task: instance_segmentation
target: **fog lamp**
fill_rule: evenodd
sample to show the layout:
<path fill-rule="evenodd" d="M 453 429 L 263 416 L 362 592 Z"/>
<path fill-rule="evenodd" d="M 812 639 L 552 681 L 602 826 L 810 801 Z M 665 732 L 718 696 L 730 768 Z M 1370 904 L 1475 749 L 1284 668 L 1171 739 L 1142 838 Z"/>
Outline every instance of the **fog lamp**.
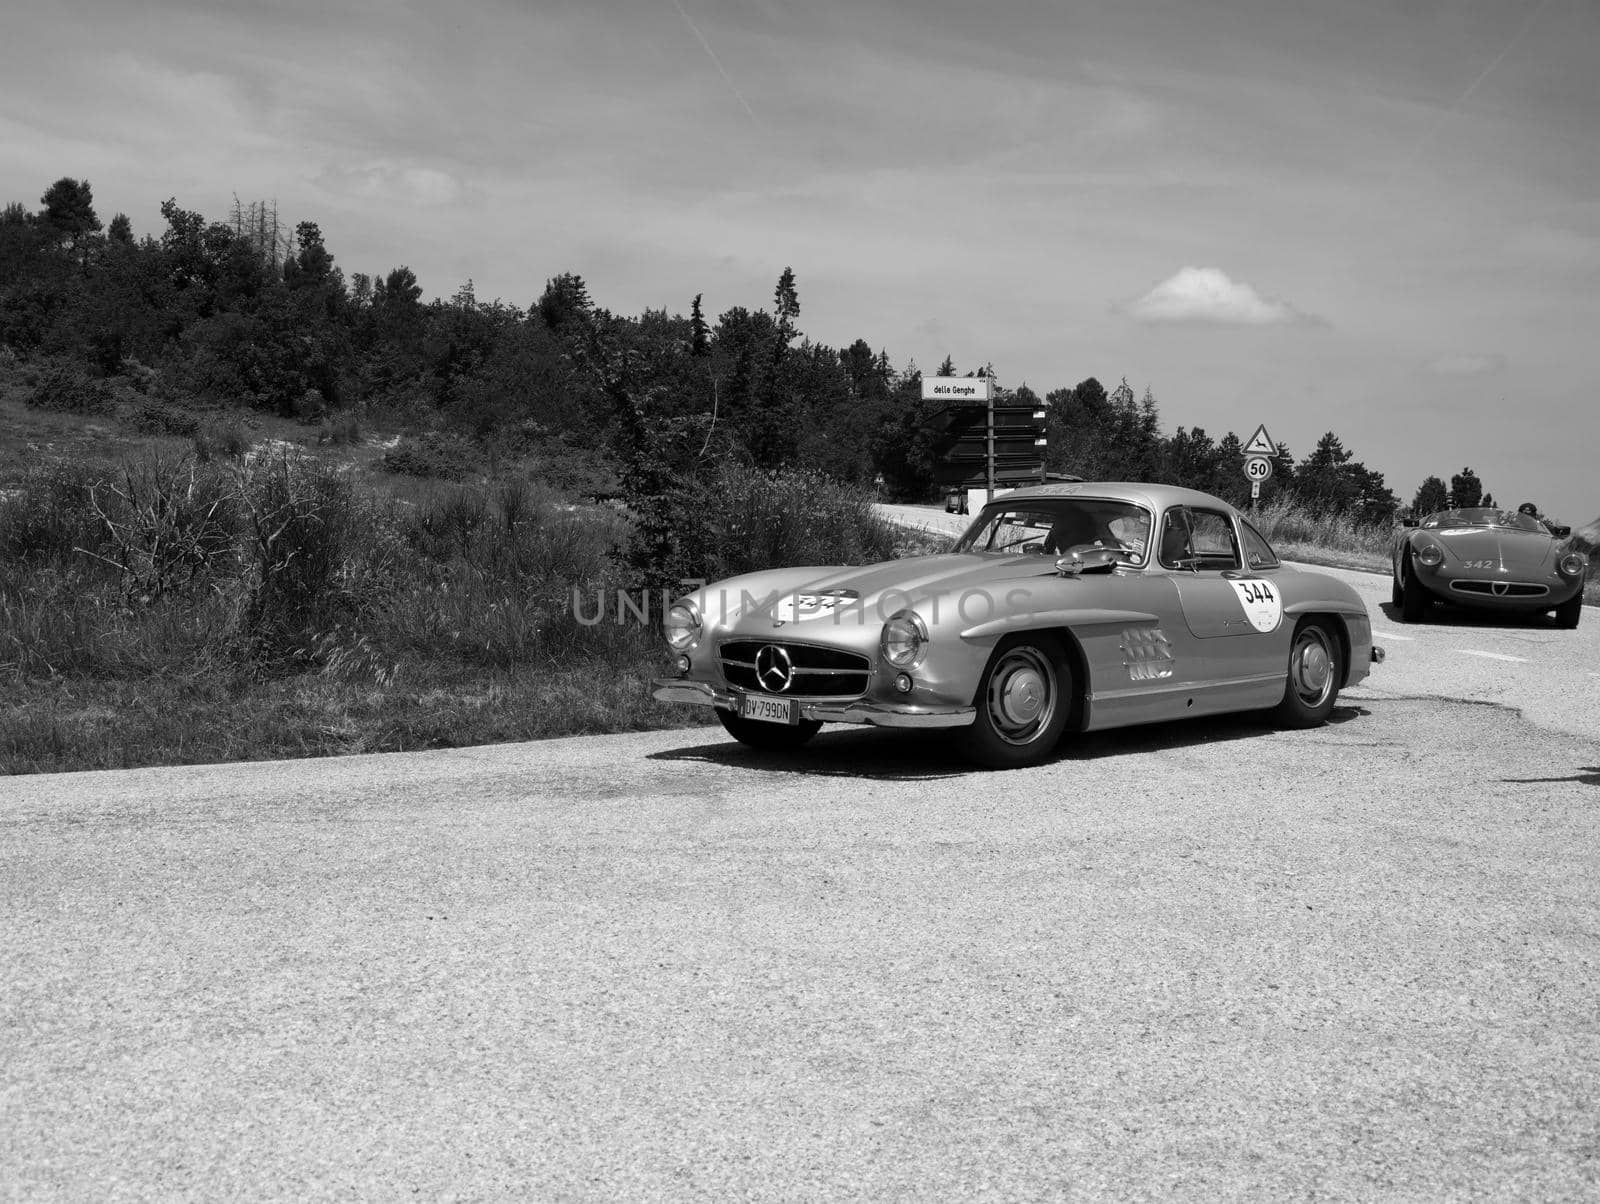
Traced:
<path fill-rule="evenodd" d="M 680 674 L 687 674 L 691 667 L 691 663 L 690 658 L 686 655 L 680 655 L 677 659 L 676 666 Z"/>
<path fill-rule="evenodd" d="M 895 688 L 899 693 L 908 694 L 912 691 L 914 683 L 912 677 L 908 674 L 902 673 L 896 676 L 894 683 Z"/>

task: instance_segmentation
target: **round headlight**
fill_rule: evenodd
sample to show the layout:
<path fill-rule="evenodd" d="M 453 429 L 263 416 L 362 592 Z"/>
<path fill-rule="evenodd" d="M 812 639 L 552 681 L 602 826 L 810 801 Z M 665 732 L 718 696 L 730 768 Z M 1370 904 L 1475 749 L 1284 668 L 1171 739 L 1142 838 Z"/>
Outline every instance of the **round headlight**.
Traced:
<path fill-rule="evenodd" d="M 1425 545 L 1415 553 L 1415 558 L 1418 563 L 1426 567 L 1437 567 L 1443 561 L 1443 550 L 1436 544 L 1431 543 Z"/>
<path fill-rule="evenodd" d="M 1571 577 L 1580 577 L 1587 568 L 1587 558 L 1582 553 L 1574 552 L 1569 552 L 1559 561 L 1559 569 L 1562 574 Z"/>
<path fill-rule="evenodd" d="M 899 668 L 911 667 L 921 659 L 928 640 L 927 629 L 920 617 L 911 611 L 901 611 L 891 617 L 884 625 L 880 639 L 881 652 L 889 663 Z"/>
<path fill-rule="evenodd" d="M 664 619 L 663 626 L 665 637 L 670 647 L 675 651 L 681 652 L 692 646 L 699 639 L 700 629 L 700 619 L 692 604 L 685 602 L 679 602 L 672 605 Z"/>

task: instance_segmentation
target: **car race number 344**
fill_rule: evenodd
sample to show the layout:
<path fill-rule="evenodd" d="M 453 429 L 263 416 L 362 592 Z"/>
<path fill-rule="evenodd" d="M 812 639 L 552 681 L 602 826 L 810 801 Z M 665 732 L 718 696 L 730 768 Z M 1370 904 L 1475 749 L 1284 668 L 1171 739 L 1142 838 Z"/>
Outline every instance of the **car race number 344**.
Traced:
<path fill-rule="evenodd" d="M 1239 598 L 1247 619 L 1258 632 L 1269 633 L 1277 629 L 1282 619 L 1282 604 L 1279 596 L 1270 582 L 1262 579 L 1244 579 L 1230 582 Z"/>

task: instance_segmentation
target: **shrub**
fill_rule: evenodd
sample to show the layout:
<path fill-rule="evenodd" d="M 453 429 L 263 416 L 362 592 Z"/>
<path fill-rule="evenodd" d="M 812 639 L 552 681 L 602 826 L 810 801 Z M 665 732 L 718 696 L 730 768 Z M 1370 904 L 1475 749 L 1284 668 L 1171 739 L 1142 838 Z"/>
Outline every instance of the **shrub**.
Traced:
<path fill-rule="evenodd" d="M 227 418 L 201 423 L 192 435 L 198 460 L 205 462 L 220 457 L 238 460 L 247 455 L 253 446 L 250 434 L 236 419 Z"/>
<path fill-rule="evenodd" d="M 265 663 L 314 659 L 319 637 L 352 612 L 354 603 L 348 554 L 358 511 L 348 480 L 330 468 L 283 451 L 275 457 L 259 460 L 246 477 L 247 551 L 253 574 L 243 613 L 243 628 L 253 656 Z"/>
<path fill-rule="evenodd" d="M 708 497 L 711 507 L 708 517 L 715 532 L 714 550 L 704 575 L 713 579 L 766 568 L 814 564 L 865 564 L 892 558 L 898 531 L 874 512 L 871 495 L 858 487 L 841 484 L 814 470 L 765 471 L 739 466 L 726 467 Z"/>
<path fill-rule="evenodd" d="M 353 415 L 346 415 L 337 419 L 323 423 L 317 439 L 319 444 L 346 445 L 356 445 L 361 443 L 363 438 L 359 420 Z"/>
<path fill-rule="evenodd" d="M 98 524 L 98 549 L 87 554 L 117 570 L 125 602 L 149 605 L 171 594 L 185 595 L 212 584 L 218 576 L 231 573 L 236 567 L 237 535 L 240 527 L 241 509 L 237 485 L 231 478 L 212 471 L 202 471 L 185 458 L 171 459 L 152 453 L 139 460 L 125 461 L 119 474 L 88 485 L 87 504 Z"/>
<path fill-rule="evenodd" d="M 91 489 L 107 475 L 102 468 L 77 462 L 54 462 L 32 469 L 23 480 L 20 487 L 0 501 L 0 563 L 19 565 L 74 559 L 78 547 L 98 549 L 102 526 L 91 505 Z"/>
<path fill-rule="evenodd" d="M 481 462 L 477 451 L 470 441 L 458 436 L 434 432 L 417 437 L 402 436 L 394 447 L 385 452 L 381 462 L 383 470 L 391 473 L 446 480 L 459 480 L 477 471 Z"/>
<path fill-rule="evenodd" d="M 57 366 L 44 370 L 28 398 L 27 404 L 36 408 L 56 412 L 83 414 L 109 413 L 116 403 L 113 392 L 108 382 L 90 378 L 76 368 Z"/>
<path fill-rule="evenodd" d="M 136 405 L 129 417 L 134 429 L 147 434 L 165 434 L 188 438 L 196 436 L 201 427 L 201 419 L 196 414 L 155 399 L 144 399 Z"/>

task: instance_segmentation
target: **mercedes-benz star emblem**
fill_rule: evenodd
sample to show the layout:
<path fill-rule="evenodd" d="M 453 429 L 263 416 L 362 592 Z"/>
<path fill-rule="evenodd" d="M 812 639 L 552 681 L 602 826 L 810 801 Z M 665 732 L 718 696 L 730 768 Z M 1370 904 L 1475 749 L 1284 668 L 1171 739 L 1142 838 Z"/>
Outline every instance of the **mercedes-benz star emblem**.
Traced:
<path fill-rule="evenodd" d="M 757 653 L 755 662 L 757 679 L 760 685 L 770 692 L 785 692 L 793 682 L 793 666 L 791 657 L 785 648 L 775 645 L 765 645 Z"/>

